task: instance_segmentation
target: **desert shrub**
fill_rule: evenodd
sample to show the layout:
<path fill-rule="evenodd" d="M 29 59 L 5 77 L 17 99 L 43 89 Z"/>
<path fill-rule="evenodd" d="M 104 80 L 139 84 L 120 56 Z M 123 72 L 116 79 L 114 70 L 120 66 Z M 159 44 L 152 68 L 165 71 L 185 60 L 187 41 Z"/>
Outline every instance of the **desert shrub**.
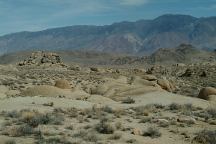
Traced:
<path fill-rule="evenodd" d="M 109 113 L 113 113 L 113 109 L 111 107 L 107 106 L 106 106 L 102 108 L 103 111 Z"/>
<path fill-rule="evenodd" d="M 122 134 L 118 133 L 115 133 L 108 138 L 112 140 L 117 140 L 121 138 Z"/>
<path fill-rule="evenodd" d="M 67 110 L 67 114 L 71 117 L 74 118 L 78 116 L 78 110 L 76 108 L 72 108 Z"/>
<path fill-rule="evenodd" d="M 73 137 L 82 138 L 83 138 L 88 135 L 87 131 L 83 130 L 81 130 L 79 131 L 73 135 Z"/>
<path fill-rule="evenodd" d="M 188 104 L 184 104 L 183 107 L 188 110 L 193 110 L 194 108 L 192 104 L 190 103 L 186 103 Z"/>
<path fill-rule="evenodd" d="M 7 144 L 16 144 L 15 140 L 8 140 L 4 143 Z"/>
<path fill-rule="evenodd" d="M 159 122 L 158 125 L 160 127 L 169 127 L 170 123 L 164 122 Z"/>
<path fill-rule="evenodd" d="M 74 130 L 74 129 L 73 125 L 70 125 L 65 128 L 69 130 Z"/>
<path fill-rule="evenodd" d="M 116 122 L 115 125 L 116 129 L 120 130 L 122 127 L 123 127 L 121 122 Z"/>
<path fill-rule="evenodd" d="M 211 117 L 212 118 L 216 118 L 216 108 L 209 108 L 208 110 L 207 108 L 207 112 Z"/>
<path fill-rule="evenodd" d="M 136 143 L 137 140 L 135 139 L 130 139 L 125 142 L 127 143 Z"/>
<path fill-rule="evenodd" d="M 137 115 L 143 115 L 148 116 L 150 112 L 151 113 L 155 113 L 159 110 L 157 109 L 163 107 L 163 106 L 155 104 L 149 104 L 145 106 L 139 106 L 132 109 L 136 112 Z"/>
<path fill-rule="evenodd" d="M 178 110 L 182 109 L 182 105 L 176 103 L 172 103 L 168 106 L 169 108 L 169 110 Z"/>
<path fill-rule="evenodd" d="M 113 126 L 105 119 L 102 119 L 96 126 L 96 130 L 100 133 L 107 134 L 111 134 L 115 131 Z"/>
<path fill-rule="evenodd" d="M 54 138 L 42 139 L 36 142 L 36 144 L 73 144 L 69 141 L 68 141 L 64 138 L 56 137 L 52 137 Z"/>
<path fill-rule="evenodd" d="M 7 117 L 14 118 L 16 118 L 20 117 L 20 113 L 15 110 L 14 111 L 8 112 L 4 115 Z"/>
<path fill-rule="evenodd" d="M 87 125 L 83 127 L 85 128 L 83 129 L 89 129 L 93 127 L 91 125 Z"/>
<path fill-rule="evenodd" d="M 151 122 L 152 118 L 150 117 L 144 117 L 138 122 L 140 123 L 144 123 Z"/>
<path fill-rule="evenodd" d="M 135 100 L 130 97 L 125 98 L 127 99 L 122 100 L 122 103 L 127 104 L 131 104 L 135 103 Z"/>
<path fill-rule="evenodd" d="M 149 111 L 144 108 L 146 107 L 142 106 L 140 106 L 132 109 L 136 110 L 135 111 L 137 116 L 138 115 L 144 115 L 145 113 L 149 113 Z"/>
<path fill-rule="evenodd" d="M 197 135 L 193 138 L 193 142 L 195 142 L 201 144 L 216 144 L 216 130 L 214 131 L 206 130 L 204 130 L 200 132 L 196 134 Z"/>
<path fill-rule="evenodd" d="M 120 117 L 127 114 L 127 112 L 123 109 L 117 109 L 113 111 L 115 117 L 116 116 L 117 118 L 121 118 Z"/>
<path fill-rule="evenodd" d="M 16 111 L 12 111 L 5 114 L 6 118 L 7 117 L 13 118 L 13 123 L 19 124 L 20 125 L 24 124 L 28 125 L 32 127 L 36 127 L 41 124 L 49 124 L 60 125 L 64 121 L 64 117 L 59 114 L 52 113 L 42 114 L 36 111 L 24 110 L 22 110 L 18 112 Z"/>
<path fill-rule="evenodd" d="M 194 115 L 205 119 L 206 120 L 213 118 L 214 120 L 216 117 L 216 109 L 214 108 L 208 108 L 208 109 L 197 112 L 194 113 Z"/>
<path fill-rule="evenodd" d="M 28 135 L 35 134 L 35 133 L 34 129 L 30 126 L 25 124 L 26 125 L 23 125 L 11 128 L 10 130 L 6 132 L 6 135 L 15 136 L 15 137 L 24 136 Z"/>
<path fill-rule="evenodd" d="M 198 111 L 200 112 L 195 112 L 194 115 L 198 117 L 205 118 L 203 119 L 207 120 L 211 118 L 211 115 L 203 111 Z"/>
<path fill-rule="evenodd" d="M 158 103 L 152 105 L 154 106 L 154 107 L 158 109 L 162 109 L 166 107 L 165 106 L 161 104 L 156 104 Z"/>
<path fill-rule="evenodd" d="M 143 132 L 143 136 L 148 136 L 152 138 L 157 138 L 161 136 L 161 134 L 157 128 L 154 127 L 150 127 L 147 129 L 148 130 Z"/>
<path fill-rule="evenodd" d="M 84 140 L 89 142 L 93 142 L 96 143 L 99 139 L 96 134 L 89 134 L 83 138 L 85 139 Z"/>
<path fill-rule="evenodd" d="M 27 123 L 32 126 L 36 126 L 40 124 L 46 124 L 44 125 L 48 124 L 52 124 L 57 125 L 63 124 L 62 123 L 64 120 L 63 116 L 55 114 L 39 114 L 35 116 Z"/>

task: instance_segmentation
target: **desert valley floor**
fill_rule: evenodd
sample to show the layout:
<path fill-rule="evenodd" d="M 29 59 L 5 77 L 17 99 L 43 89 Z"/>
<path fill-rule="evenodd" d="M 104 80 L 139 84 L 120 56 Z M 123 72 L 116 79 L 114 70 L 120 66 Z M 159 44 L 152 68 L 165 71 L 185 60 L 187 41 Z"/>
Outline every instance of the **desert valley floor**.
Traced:
<path fill-rule="evenodd" d="M 108 66 L 73 64 L 64 64 L 56 53 L 48 53 L 38 52 L 32 54 L 29 58 L 16 64 L 0 65 L 0 143 L 5 144 L 93 144 L 123 144 L 127 143 L 144 144 L 215 144 L 216 138 L 216 62 L 202 62 L 190 64 L 172 64 L 168 66 L 158 65 L 147 66 L 133 68 L 125 66 L 118 67 L 110 65 Z"/>

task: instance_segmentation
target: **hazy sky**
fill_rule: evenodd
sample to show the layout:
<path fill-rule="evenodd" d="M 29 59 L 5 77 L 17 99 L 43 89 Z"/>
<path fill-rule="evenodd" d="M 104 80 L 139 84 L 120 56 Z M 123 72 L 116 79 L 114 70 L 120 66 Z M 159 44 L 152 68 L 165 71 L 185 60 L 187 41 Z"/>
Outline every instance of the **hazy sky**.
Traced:
<path fill-rule="evenodd" d="M 48 28 L 65 26 L 76 25 L 84 25 L 88 24 L 99 25 L 110 24 L 114 22 L 125 21 L 135 21 L 141 19 L 152 19 L 163 14 L 173 13 L 176 14 L 189 14 L 193 16 L 199 17 L 203 17 L 212 16 L 216 15 L 216 0 L 0 0 L 0 36 L 9 33 L 23 31 L 33 31 L 42 30 Z"/>

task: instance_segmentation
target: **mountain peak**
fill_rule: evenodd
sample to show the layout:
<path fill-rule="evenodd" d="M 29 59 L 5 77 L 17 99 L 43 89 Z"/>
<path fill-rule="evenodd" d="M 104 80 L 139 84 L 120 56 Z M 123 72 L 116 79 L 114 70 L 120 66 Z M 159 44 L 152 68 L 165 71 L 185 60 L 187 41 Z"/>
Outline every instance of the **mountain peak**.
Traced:
<path fill-rule="evenodd" d="M 183 18 L 193 19 L 197 19 L 197 18 L 190 15 L 176 14 L 165 14 L 163 15 L 162 15 L 156 18 L 157 19 L 174 19 L 172 18 L 176 19 Z"/>

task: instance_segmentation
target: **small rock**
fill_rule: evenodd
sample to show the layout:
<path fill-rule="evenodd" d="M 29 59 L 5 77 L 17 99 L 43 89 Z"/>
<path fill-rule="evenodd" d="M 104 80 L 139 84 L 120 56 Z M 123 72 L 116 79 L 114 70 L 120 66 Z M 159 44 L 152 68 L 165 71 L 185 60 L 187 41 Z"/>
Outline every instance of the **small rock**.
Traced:
<path fill-rule="evenodd" d="M 146 75 L 142 76 L 142 78 L 149 81 L 153 81 L 157 80 L 157 77 L 153 75 Z"/>
<path fill-rule="evenodd" d="M 212 95 L 216 95 L 216 89 L 212 87 L 205 87 L 207 88 L 202 88 L 199 93 L 198 98 L 205 99 L 205 100 L 209 100 L 209 96 Z"/>

